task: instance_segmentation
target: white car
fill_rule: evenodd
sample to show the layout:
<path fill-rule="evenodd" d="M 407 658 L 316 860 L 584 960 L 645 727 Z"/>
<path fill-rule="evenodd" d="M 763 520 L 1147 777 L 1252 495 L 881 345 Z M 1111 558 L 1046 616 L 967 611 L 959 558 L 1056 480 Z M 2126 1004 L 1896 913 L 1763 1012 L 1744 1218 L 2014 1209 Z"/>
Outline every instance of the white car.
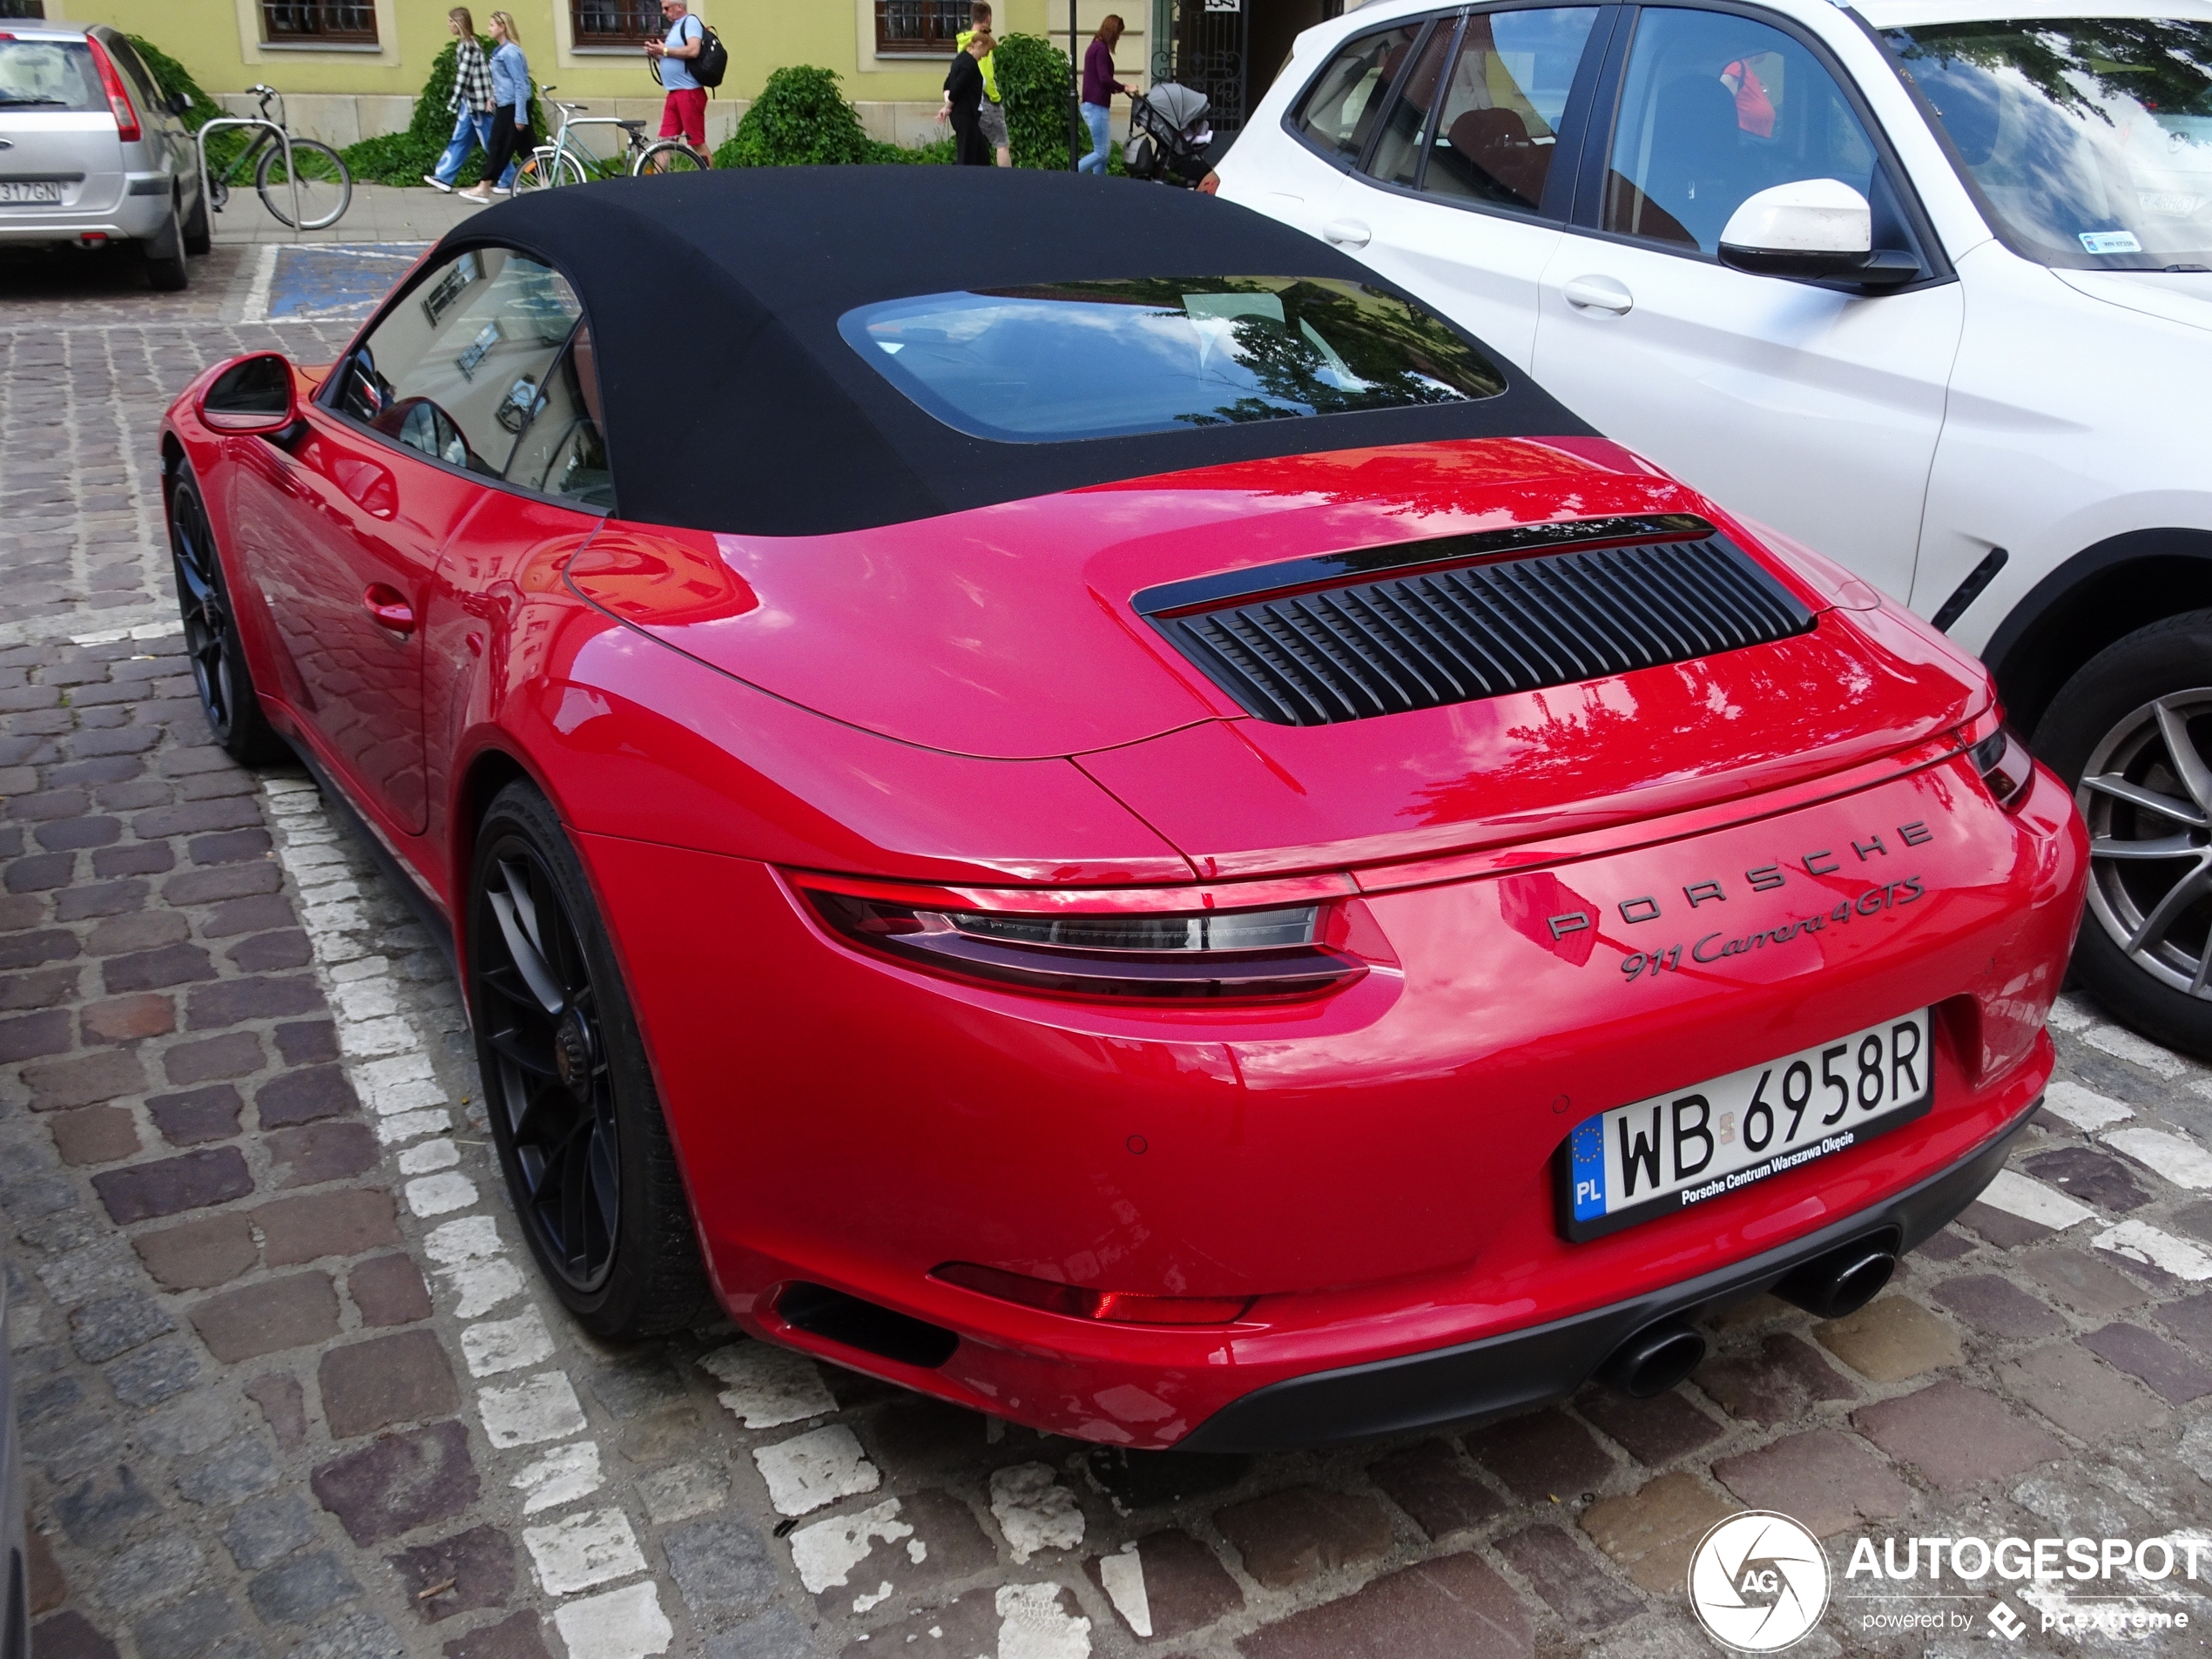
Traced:
<path fill-rule="evenodd" d="M 2015 723 L 2080 792 L 2094 840 L 2094 880 L 2074 970 L 2119 1016 L 2173 1047 L 2212 1054 L 2212 5 L 1936 0 L 1697 0 L 1669 5 L 1377 2 L 1300 35 L 1292 57 L 1218 168 L 1218 192 L 1356 253 L 1387 279 L 1443 309 L 1597 427 L 1717 499 L 1842 562 L 1986 657 Z"/>

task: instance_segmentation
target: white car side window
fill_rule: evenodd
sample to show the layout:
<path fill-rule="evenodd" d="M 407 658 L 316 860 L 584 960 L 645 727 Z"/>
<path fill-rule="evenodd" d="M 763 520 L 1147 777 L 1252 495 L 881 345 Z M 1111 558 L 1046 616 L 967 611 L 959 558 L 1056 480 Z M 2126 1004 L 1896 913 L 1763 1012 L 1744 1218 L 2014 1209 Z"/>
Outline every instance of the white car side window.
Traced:
<path fill-rule="evenodd" d="M 1730 216 L 1747 197 L 1773 185 L 1815 179 L 1837 179 L 1871 198 L 1877 160 L 1875 147 L 1835 79 L 1806 47 L 1779 30 L 1733 14 L 1654 7 L 1641 13 L 1629 58 L 1604 189 L 1602 225 L 1605 230 L 1713 253 Z"/>
<path fill-rule="evenodd" d="M 1408 24 L 1357 37 L 1339 53 L 1307 92 L 1296 121 L 1299 131 L 1325 153 L 1343 163 L 1355 164 L 1366 147 L 1392 83 L 1419 35 L 1424 20 L 1417 19 Z"/>
<path fill-rule="evenodd" d="M 1447 84 L 1420 186 L 1428 194 L 1533 212 L 1541 204 L 1571 84 L 1598 12 L 1594 5 L 1475 14 L 1467 23 Z"/>

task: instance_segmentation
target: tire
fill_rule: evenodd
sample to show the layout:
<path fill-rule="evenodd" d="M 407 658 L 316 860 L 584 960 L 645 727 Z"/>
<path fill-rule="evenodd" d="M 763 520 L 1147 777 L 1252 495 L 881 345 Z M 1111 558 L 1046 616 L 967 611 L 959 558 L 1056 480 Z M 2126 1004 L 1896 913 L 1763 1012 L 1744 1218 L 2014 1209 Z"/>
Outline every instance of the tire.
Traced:
<path fill-rule="evenodd" d="M 300 209 L 302 230 L 327 227 L 343 215 L 350 204 L 352 184 L 349 171 L 336 150 L 318 141 L 293 138 L 291 149 L 299 179 Z M 282 145 L 273 143 L 262 153 L 256 168 L 255 186 L 268 211 L 282 224 L 292 226 L 292 199 Z"/>
<path fill-rule="evenodd" d="M 2212 1059 L 2212 610 L 2170 617 L 2125 637 L 2092 659 L 2060 691 L 2037 729 L 2035 751 L 2074 791 L 2092 836 L 2090 898 L 2074 957 L 2074 976 L 2121 1022 L 2155 1041 L 2201 1059 Z"/>
<path fill-rule="evenodd" d="M 172 201 L 172 211 L 164 226 L 144 245 L 144 263 L 150 287 L 157 292 L 176 292 L 186 289 L 189 280 L 185 246 L 181 226 Z"/>
<path fill-rule="evenodd" d="M 251 766 L 290 759 L 290 747 L 266 722 L 245 658 L 219 551 L 195 478 L 185 469 L 170 489 L 169 521 L 172 562 L 187 651 L 203 711 L 216 741 L 236 762 Z"/>
<path fill-rule="evenodd" d="M 631 177 L 701 172 L 707 169 L 706 158 L 681 139 L 670 138 L 658 141 L 642 151 L 632 165 Z"/>
<path fill-rule="evenodd" d="M 181 225 L 181 238 L 184 250 L 187 255 L 203 256 L 212 252 L 212 230 L 209 205 L 206 194 L 203 192 L 195 198 L 194 206 Z"/>
<path fill-rule="evenodd" d="M 541 146 L 518 168 L 512 186 L 514 195 L 586 182 L 581 166 L 575 158 L 564 152 L 556 152 L 550 146 Z"/>
<path fill-rule="evenodd" d="M 513 1204 L 545 1280 L 581 1325 L 603 1339 L 637 1339 L 685 1328 L 707 1306 L 708 1285 L 692 1217 L 633 1012 L 586 877 L 553 808 L 535 786 L 518 780 L 499 792 L 480 823 L 467 909 L 468 987 L 488 1115 Z"/>

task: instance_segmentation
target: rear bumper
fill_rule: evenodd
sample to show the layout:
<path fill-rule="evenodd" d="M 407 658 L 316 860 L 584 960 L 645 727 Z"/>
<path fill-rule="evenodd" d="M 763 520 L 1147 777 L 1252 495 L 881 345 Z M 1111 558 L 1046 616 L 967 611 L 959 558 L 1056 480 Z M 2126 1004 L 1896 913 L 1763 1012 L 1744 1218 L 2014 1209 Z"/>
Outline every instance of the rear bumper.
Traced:
<path fill-rule="evenodd" d="M 103 234 L 113 240 L 141 240 L 154 237 L 165 225 L 171 211 L 172 195 L 166 191 L 158 195 L 130 194 L 95 209 L 51 207 L 0 209 L 0 245 L 69 243 L 88 233 Z"/>
<path fill-rule="evenodd" d="M 2013 1142 L 2032 1116 L 2041 1096 L 1981 1147 L 1939 1174 L 1876 1205 L 1785 1245 L 1704 1276 L 1546 1325 L 1436 1351 L 1324 1372 L 1271 1385 L 1229 1404 L 1179 1444 L 1187 1451 L 1251 1453 L 1326 1445 L 1455 1422 L 1494 1419 L 1573 1393 L 1629 1335 L 1662 1320 L 1694 1318 L 1765 1291 L 1800 1264 L 1867 1235 L 1894 1232 L 1909 1250 L 1933 1235 L 1970 1204 L 2003 1168 Z"/>

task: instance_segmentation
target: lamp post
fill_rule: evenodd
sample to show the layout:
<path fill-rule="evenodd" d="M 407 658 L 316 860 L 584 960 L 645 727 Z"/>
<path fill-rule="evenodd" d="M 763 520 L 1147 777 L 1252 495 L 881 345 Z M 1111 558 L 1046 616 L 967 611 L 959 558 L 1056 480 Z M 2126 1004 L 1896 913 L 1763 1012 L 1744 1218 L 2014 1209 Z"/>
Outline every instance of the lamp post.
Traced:
<path fill-rule="evenodd" d="M 1082 72 L 1078 45 L 1079 24 L 1077 12 L 1078 0 L 1069 0 L 1069 60 L 1071 67 L 1071 100 L 1069 109 L 1069 141 L 1071 170 L 1078 169 L 1082 152 L 1079 135 L 1081 129 L 1080 98 Z"/>

